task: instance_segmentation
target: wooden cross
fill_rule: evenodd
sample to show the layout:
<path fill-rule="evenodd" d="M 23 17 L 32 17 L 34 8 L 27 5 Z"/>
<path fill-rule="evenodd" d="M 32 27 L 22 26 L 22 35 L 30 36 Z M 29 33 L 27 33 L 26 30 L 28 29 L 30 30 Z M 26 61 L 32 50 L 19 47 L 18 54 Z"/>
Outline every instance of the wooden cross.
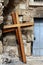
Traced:
<path fill-rule="evenodd" d="M 21 52 L 21 57 L 23 62 L 26 63 L 26 56 L 24 50 L 24 46 L 22 38 L 21 28 L 24 27 L 22 28 L 32 26 L 34 25 L 33 22 L 24 23 L 20 23 L 19 20 L 17 11 L 16 13 L 12 12 L 11 17 L 12 15 L 12 19 L 14 24 L 12 25 L 5 25 L 3 29 L 3 33 L 14 31 L 16 28 L 16 36 L 18 40 L 19 47 Z"/>

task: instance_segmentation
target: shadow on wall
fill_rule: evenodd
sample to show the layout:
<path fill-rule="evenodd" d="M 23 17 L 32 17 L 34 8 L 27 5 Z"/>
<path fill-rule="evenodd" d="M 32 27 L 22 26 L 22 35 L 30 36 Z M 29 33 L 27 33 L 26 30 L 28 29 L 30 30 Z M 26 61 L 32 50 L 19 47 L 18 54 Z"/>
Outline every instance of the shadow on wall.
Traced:
<path fill-rule="evenodd" d="M 22 2 L 25 2 L 27 0 L 10 0 L 6 3 L 8 4 L 4 7 L 3 12 L 3 16 L 7 16 L 8 14 L 12 12 L 12 11 L 16 6 Z"/>

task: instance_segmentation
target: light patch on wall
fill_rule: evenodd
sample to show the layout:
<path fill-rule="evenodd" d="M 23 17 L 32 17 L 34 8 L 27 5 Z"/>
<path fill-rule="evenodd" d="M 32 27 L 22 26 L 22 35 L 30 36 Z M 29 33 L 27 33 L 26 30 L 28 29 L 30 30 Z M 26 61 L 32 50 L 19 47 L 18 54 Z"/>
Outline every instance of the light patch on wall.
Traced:
<path fill-rule="evenodd" d="M 4 2 L 4 0 L 0 0 L 0 2 Z"/>
<path fill-rule="evenodd" d="M 20 23 L 24 22 L 23 21 L 23 15 L 20 15 L 19 18 Z"/>
<path fill-rule="evenodd" d="M 26 4 L 20 4 L 19 7 L 21 9 L 26 9 Z"/>
<path fill-rule="evenodd" d="M 30 0 L 30 2 L 34 2 L 34 0 Z"/>

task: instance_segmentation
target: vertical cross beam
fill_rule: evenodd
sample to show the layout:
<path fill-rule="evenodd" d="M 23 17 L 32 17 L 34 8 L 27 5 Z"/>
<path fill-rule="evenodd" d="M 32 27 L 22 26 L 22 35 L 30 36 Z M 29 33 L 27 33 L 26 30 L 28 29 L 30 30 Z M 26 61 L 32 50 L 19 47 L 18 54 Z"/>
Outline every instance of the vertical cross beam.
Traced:
<path fill-rule="evenodd" d="M 24 44 L 23 43 L 21 30 L 20 25 L 16 30 L 16 35 L 18 42 L 21 53 L 22 60 L 25 64 L 26 62 L 26 58 L 24 50 Z M 14 24 L 20 24 L 19 21 L 18 14 L 13 12 L 12 13 L 12 19 Z"/>

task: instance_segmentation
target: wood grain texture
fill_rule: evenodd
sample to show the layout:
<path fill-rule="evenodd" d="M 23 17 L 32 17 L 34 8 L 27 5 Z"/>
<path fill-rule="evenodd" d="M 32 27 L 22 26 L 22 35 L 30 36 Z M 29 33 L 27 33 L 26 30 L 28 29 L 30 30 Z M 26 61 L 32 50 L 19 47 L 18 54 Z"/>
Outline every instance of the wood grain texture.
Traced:
<path fill-rule="evenodd" d="M 23 23 L 19 24 L 7 25 L 4 26 L 4 29 L 13 28 L 22 27 L 26 27 L 33 26 L 35 24 L 33 22 L 29 22 L 27 23 Z"/>
<path fill-rule="evenodd" d="M 13 22 L 14 24 L 17 24 L 18 26 L 17 30 L 16 30 L 16 36 L 18 40 L 19 48 L 21 52 L 21 58 L 22 58 L 22 60 L 23 62 L 26 63 L 26 56 L 25 56 L 25 52 L 24 52 L 24 44 L 23 44 L 23 40 L 22 40 L 22 33 L 21 33 L 21 29 L 19 25 L 20 25 L 18 15 L 17 13 L 14 13 L 12 14 Z M 14 19 L 15 18 L 15 20 Z M 15 15 L 15 16 L 14 16 Z M 19 24 L 19 25 L 18 24 Z"/>

